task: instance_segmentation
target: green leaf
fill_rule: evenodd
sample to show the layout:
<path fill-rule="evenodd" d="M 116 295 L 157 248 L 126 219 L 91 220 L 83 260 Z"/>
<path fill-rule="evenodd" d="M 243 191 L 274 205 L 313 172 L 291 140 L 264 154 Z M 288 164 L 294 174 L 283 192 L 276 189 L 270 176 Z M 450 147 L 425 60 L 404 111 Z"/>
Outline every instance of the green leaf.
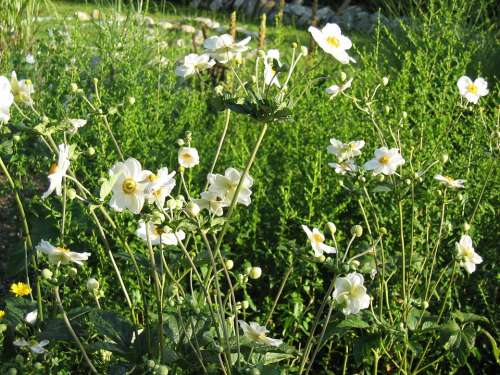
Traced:
<path fill-rule="evenodd" d="M 94 313 L 94 317 L 93 321 L 98 332 L 120 346 L 123 352 L 127 352 L 132 340 L 134 329 L 130 323 L 113 312 L 97 311 Z"/>
<path fill-rule="evenodd" d="M 372 189 L 373 192 L 378 193 L 384 193 L 392 191 L 392 187 L 386 184 L 380 184 L 376 186 Z"/>
<path fill-rule="evenodd" d="M 26 314 L 36 309 L 36 303 L 27 298 L 15 297 L 9 297 L 5 299 L 5 308 L 6 312 L 5 321 L 8 325 L 14 326 L 24 321 Z"/>
<path fill-rule="evenodd" d="M 45 327 L 40 335 L 39 339 L 55 340 L 68 341 L 72 341 L 73 338 L 66 325 L 62 318 L 56 318 L 52 319 L 45 320 Z M 84 336 L 85 332 L 81 326 L 78 322 L 72 321 L 72 326 L 78 336 Z"/>
<path fill-rule="evenodd" d="M 370 327 L 370 324 L 361 319 L 361 317 L 357 315 L 352 315 L 341 321 L 338 325 L 337 323 L 337 328 L 366 328 Z"/>
<path fill-rule="evenodd" d="M 285 353 L 267 352 L 264 356 L 263 360 L 263 364 L 266 365 L 279 362 L 294 357 L 293 355 Z"/>
<path fill-rule="evenodd" d="M 458 311 L 453 311 L 452 316 L 459 320 L 459 321 L 463 323 L 470 322 L 479 321 L 488 322 L 488 320 L 486 317 L 472 313 L 466 313 Z"/>
<path fill-rule="evenodd" d="M 371 359 L 372 357 L 371 350 L 377 347 L 379 342 L 379 337 L 375 334 L 368 334 L 370 335 L 359 336 L 355 341 L 353 345 L 353 356 L 356 362 L 359 366 L 363 361 L 365 359 Z"/>
<path fill-rule="evenodd" d="M 165 320 L 165 323 L 164 330 L 166 334 L 175 344 L 179 344 L 180 338 L 179 327 L 176 319 L 174 315 L 168 315 Z"/>

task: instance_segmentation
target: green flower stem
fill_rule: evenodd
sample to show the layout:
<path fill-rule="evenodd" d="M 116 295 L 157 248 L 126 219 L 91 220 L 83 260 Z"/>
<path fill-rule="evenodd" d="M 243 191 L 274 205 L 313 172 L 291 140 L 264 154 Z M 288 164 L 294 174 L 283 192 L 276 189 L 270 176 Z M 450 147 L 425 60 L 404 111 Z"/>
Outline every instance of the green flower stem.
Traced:
<path fill-rule="evenodd" d="M 272 307 L 267 316 L 265 322 L 264 326 L 266 326 L 270 323 L 272 315 L 273 314 L 276 307 L 280 298 L 285 286 L 288 279 L 293 270 L 293 265 L 291 265 L 288 269 L 281 283 L 280 287 L 276 296 L 273 303 Z"/>
<path fill-rule="evenodd" d="M 152 245 L 149 230 L 146 228 L 146 235 L 147 242 L 149 253 L 151 268 L 151 272 L 155 281 L 155 290 L 157 299 L 158 319 L 158 327 L 159 347 L 160 351 L 159 355 L 160 363 L 163 363 L 164 342 L 163 331 L 163 317 L 162 294 L 162 289 L 161 284 L 156 267 L 156 264 Z M 148 223 L 146 223 L 146 226 L 147 228 Z"/>
<path fill-rule="evenodd" d="M 321 333 L 314 351 L 311 358 L 307 369 L 305 373 L 307 375 L 310 371 L 317 355 L 322 346 L 322 341 L 324 337 L 327 328 L 330 321 L 334 306 L 333 302 L 332 302 L 328 311 L 327 316 L 324 321 Z"/>
<path fill-rule="evenodd" d="M 193 270 L 198 281 L 202 287 L 202 290 L 208 303 L 208 307 L 213 321 L 217 323 L 216 315 L 213 309 L 213 304 L 212 300 L 208 291 L 204 285 L 203 280 L 198 270 L 185 246 L 177 235 L 174 230 L 174 234 L 181 249 L 188 260 L 192 270 Z M 226 342 L 226 349 L 228 350 L 229 345 L 229 341 L 228 337 L 227 330 L 223 317 L 219 316 L 219 319 L 223 319 L 220 323 L 223 329 L 224 338 Z M 224 356 L 229 370 L 230 370 L 230 352 L 226 352 Z M 216 330 L 219 340 L 223 341 L 217 328 Z M 226 373 L 225 369 L 223 366 L 224 373 Z M 228 355 L 229 357 L 225 357 Z"/>
<path fill-rule="evenodd" d="M 322 302 L 313 322 L 313 325 L 306 344 L 299 371 L 299 375 L 303 372 L 310 352 L 312 348 L 312 344 L 315 332 L 317 328 L 325 307 L 328 301 L 328 297 L 332 294 L 335 284 L 335 278 L 333 277 L 326 294 Z"/>
<path fill-rule="evenodd" d="M 62 303 L 59 293 L 59 287 L 55 285 L 54 290 L 54 294 L 59 308 L 63 316 L 63 319 L 68 330 L 73 338 L 77 344 L 84 358 L 90 369 L 94 374 L 98 374 L 98 371 L 96 370 L 87 354 L 87 353 L 81 342 L 75 332 L 68 318 Z"/>
<path fill-rule="evenodd" d="M 2 158 L 0 156 L 0 167 L 2 171 L 6 177 L 11 188 L 14 194 L 15 199 L 18 211 L 22 220 L 23 229 L 26 242 L 27 246 L 32 252 L 31 260 L 33 264 L 35 271 L 35 279 L 36 293 L 38 316 L 41 322 L 44 319 L 43 312 L 41 296 L 41 290 L 39 277 L 38 272 L 38 267 L 36 257 L 36 252 L 33 245 L 30 232 L 26 214 L 23 206 L 22 201 L 16 186 Z"/>
<path fill-rule="evenodd" d="M 218 144 L 216 153 L 213 161 L 211 166 L 209 174 L 211 174 L 214 172 L 216 164 L 220 155 L 225 139 L 229 126 L 230 120 L 230 116 L 231 112 L 228 108 L 225 111 L 225 122 L 222 134 Z M 203 191 L 206 191 L 208 187 L 208 178 L 203 189 Z"/>
<path fill-rule="evenodd" d="M 347 372 L 347 364 L 349 356 L 349 347 L 347 344 L 345 347 L 344 361 L 343 363 L 342 374 L 345 375 Z M 375 373 L 374 375 L 376 375 Z"/>

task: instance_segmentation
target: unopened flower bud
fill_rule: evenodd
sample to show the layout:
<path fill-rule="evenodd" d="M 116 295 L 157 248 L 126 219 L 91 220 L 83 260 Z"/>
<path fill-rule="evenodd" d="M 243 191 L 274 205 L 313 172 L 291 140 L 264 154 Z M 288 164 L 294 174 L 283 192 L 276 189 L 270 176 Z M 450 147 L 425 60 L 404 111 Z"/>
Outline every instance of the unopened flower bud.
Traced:
<path fill-rule="evenodd" d="M 320 263 L 324 263 L 326 260 L 326 256 L 322 254 L 318 257 L 317 258 Z"/>
<path fill-rule="evenodd" d="M 405 184 L 407 185 L 411 185 L 411 180 L 409 179 L 405 179 Z"/>
<path fill-rule="evenodd" d="M 93 81 L 94 85 L 97 85 L 99 81 L 98 78 L 93 78 Z"/>
<path fill-rule="evenodd" d="M 17 143 L 18 142 L 21 140 L 21 137 L 17 134 L 16 133 L 13 137 L 13 141 Z"/>
<path fill-rule="evenodd" d="M 291 45 L 293 49 L 294 49 L 298 48 L 298 44 L 296 42 L 292 42 L 292 45 Z"/>
<path fill-rule="evenodd" d="M 428 308 L 429 306 L 429 305 L 428 301 L 424 301 L 422 304 L 422 306 L 424 310 Z"/>
<path fill-rule="evenodd" d="M 363 176 L 359 176 L 358 179 L 360 182 L 365 183 L 366 182 L 366 178 Z"/>
<path fill-rule="evenodd" d="M 389 78 L 386 76 L 385 75 L 382 79 L 382 83 L 384 86 L 388 86 L 387 85 L 389 81 Z"/>
<path fill-rule="evenodd" d="M 199 212 L 200 212 L 200 208 L 197 204 L 193 202 L 189 202 L 186 207 L 186 212 L 187 210 L 188 214 L 194 217 L 198 216 Z"/>
<path fill-rule="evenodd" d="M 261 277 L 262 273 L 262 269 L 259 267 L 252 267 L 249 273 L 249 277 L 252 279 L 259 279 Z"/>
<path fill-rule="evenodd" d="M 44 279 L 49 280 L 51 279 L 53 275 L 52 271 L 50 271 L 50 270 L 46 268 L 42 270 L 41 274 Z"/>
<path fill-rule="evenodd" d="M 93 156 L 94 155 L 96 151 L 94 147 L 89 147 L 87 150 L 87 154 L 90 156 Z"/>
<path fill-rule="evenodd" d="M 471 227 L 469 223 L 467 223 L 467 222 L 463 224 L 463 227 L 466 232 L 467 232 L 469 231 Z"/>
<path fill-rule="evenodd" d="M 99 286 L 99 282 L 94 278 L 89 278 L 87 281 L 86 286 L 88 291 L 90 292 L 94 292 L 98 290 L 100 285 Z"/>
<path fill-rule="evenodd" d="M 459 201 L 463 201 L 464 197 L 462 193 L 458 193 L 457 196 L 457 197 Z"/>
<path fill-rule="evenodd" d="M 109 107 L 108 113 L 111 115 L 113 115 L 117 113 L 118 111 L 116 107 L 111 107 L 110 109 Z"/>
<path fill-rule="evenodd" d="M 328 229 L 329 229 L 332 235 L 336 233 L 337 229 L 335 224 L 331 222 L 327 222 Z"/>
<path fill-rule="evenodd" d="M 78 90 L 78 85 L 75 83 L 71 83 L 70 88 L 71 86 L 71 91 L 73 92 L 77 92 Z"/>
<path fill-rule="evenodd" d="M 135 97 L 128 97 L 128 102 L 130 105 L 134 105 L 136 101 Z"/>
<path fill-rule="evenodd" d="M 340 71 L 340 77 L 341 81 L 345 81 L 347 79 L 347 75 L 346 73 L 342 71 L 341 73 Z"/>
<path fill-rule="evenodd" d="M 227 270 L 231 270 L 234 266 L 234 262 L 232 260 L 228 259 L 225 261 L 225 265 Z"/>
<path fill-rule="evenodd" d="M 383 182 L 385 179 L 385 175 L 381 174 L 379 174 L 378 176 L 377 174 L 377 179 L 379 182 Z"/>
<path fill-rule="evenodd" d="M 387 229 L 384 227 L 380 227 L 380 234 L 385 235 L 388 233 Z"/>
<path fill-rule="evenodd" d="M 351 229 L 351 233 L 352 235 L 357 237 L 361 237 L 363 233 L 363 229 L 361 225 L 354 225 Z"/>
<path fill-rule="evenodd" d="M 76 189 L 71 188 L 69 190 L 68 188 L 67 195 L 68 199 L 72 200 L 76 198 L 77 194 L 75 190 Z"/>
<path fill-rule="evenodd" d="M 176 200 L 172 198 L 170 199 L 168 199 L 166 204 L 168 209 L 173 210 L 176 208 Z"/>
<path fill-rule="evenodd" d="M 147 367 L 152 369 L 153 368 L 154 368 L 156 364 L 155 363 L 153 360 L 148 360 L 147 363 Z"/>
<path fill-rule="evenodd" d="M 244 310 L 248 309 L 249 307 L 249 302 L 246 300 L 245 299 L 242 303 L 242 306 Z"/>
<path fill-rule="evenodd" d="M 449 158 L 448 154 L 443 154 L 441 157 L 441 161 L 443 164 L 448 163 L 446 162 L 450 159 Z"/>
<path fill-rule="evenodd" d="M 359 267 L 360 266 L 360 262 L 357 260 L 352 260 L 350 263 L 351 266 L 355 269 Z"/>
<path fill-rule="evenodd" d="M 73 267 L 70 267 L 68 270 L 68 275 L 72 277 L 75 277 L 76 276 L 78 272 L 77 268 Z"/>
<path fill-rule="evenodd" d="M 402 112 L 402 116 L 405 120 L 406 119 L 408 115 L 406 111 L 404 111 Z"/>
<path fill-rule="evenodd" d="M 307 56 L 308 54 L 308 48 L 305 46 L 301 46 L 301 53 L 303 56 Z"/>
<path fill-rule="evenodd" d="M 389 107 L 391 106 L 385 105 L 384 110 L 386 114 L 390 113 L 391 108 Z"/>
<path fill-rule="evenodd" d="M 7 375 L 17 375 L 18 373 L 17 369 L 12 367 L 13 368 L 9 368 L 7 372 Z"/>
<path fill-rule="evenodd" d="M 185 142 L 184 140 L 180 138 L 179 140 L 178 138 L 176 142 L 178 146 L 184 146 Z"/>

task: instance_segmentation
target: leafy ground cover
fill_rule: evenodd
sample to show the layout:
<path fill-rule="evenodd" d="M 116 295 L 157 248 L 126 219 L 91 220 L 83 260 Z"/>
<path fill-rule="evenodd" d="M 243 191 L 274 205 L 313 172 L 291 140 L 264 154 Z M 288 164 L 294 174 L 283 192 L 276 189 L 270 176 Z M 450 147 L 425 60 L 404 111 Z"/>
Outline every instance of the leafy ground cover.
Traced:
<path fill-rule="evenodd" d="M 491 373 L 498 364 L 497 334 L 498 154 L 498 28 L 483 12 L 491 3 L 439 2 L 412 16 L 412 23 L 391 31 L 379 26 L 371 35 L 352 33 L 350 54 L 358 62 L 343 65 L 317 46 L 302 56 L 290 80 L 283 121 L 256 121 L 265 114 L 267 118 L 275 102 L 245 107 L 241 100 L 265 67 L 255 67 L 256 51 L 244 63 L 215 68 L 184 80 L 175 73 L 185 54 L 203 52 L 203 41 L 192 43 L 192 33 L 143 24 L 126 6 L 119 11 L 129 17 L 118 23 L 115 8 L 102 5 L 98 19 L 84 22 L 65 18 L 77 11 L 93 11 L 95 5 L 56 2 L 40 9 L 42 16 L 61 16 L 35 22 L 32 34 L 3 34 L 0 73 L 10 78 L 11 71 L 34 82 L 33 105 L 17 98 L 9 121 L 1 126 L 0 150 L 3 164 L 0 207 L 17 216 L 1 215 L 2 289 L 2 371 L 26 373 L 89 373 L 90 362 L 98 373 L 284 373 L 401 373 L 452 372 Z M 144 169 L 177 171 L 173 198 L 184 195 L 185 207 L 171 216 L 168 226 L 186 233 L 185 250 L 179 237 L 159 250 L 136 235 L 140 220 L 155 221 L 160 214 L 148 205 L 140 217 L 129 211 L 118 213 L 110 209 L 103 187 L 114 182 L 107 171 L 123 158 L 139 159 Z M 251 204 L 217 217 L 203 210 L 194 220 L 188 202 L 202 193 L 226 123 L 227 133 L 214 172 L 223 174 L 229 166 L 243 171 L 265 126 L 267 130 L 252 166 Z M 382 146 L 398 148 L 405 161 L 396 174 L 374 176 L 367 170 L 341 175 L 328 165 L 342 160 L 326 150 L 332 138 L 345 142 L 364 139 L 360 167 Z M 268 27 L 263 50 L 280 49 L 283 66 L 277 77 L 283 85 L 288 69 L 302 52 L 301 45 L 310 46 L 310 33 L 288 26 Z M 41 197 L 47 189 L 47 173 L 60 143 L 70 145 L 72 179 L 65 177 L 62 196 Z M 341 292 L 342 276 L 363 274 L 371 308 L 350 310 L 332 291 Z M 76 252 L 92 254 L 82 267 L 47 262 L 47 256 L 33 250 L 44 240 Z M 156 25 L 161 19 L 201 29 L 194 16 L 209 16 L 229 28 L 229 15 L 193 13 L 187 8 L 165 7 L 165 12 L 151 14 Z M 463 75 L 486 78 L 490 92 L 475 105 L 460 96 L 456 81 Z M 472 274 L 467 271 L 456 244 L 467 234 L 483 260 Z M 338 255 L 314 252 L 302 225 L 319 228 Z M 267 326 L 270 336 L 285 341 L 278 348 L 236 323 L 238 319 Z M 179 143 L 196 148 L 201 160 L 195 168 L 179 168 Z M 49 340 L 47 353 L 38 354 L 13 344 L 17 340 Z M 14 296 L 10 290 L 14 282 L 30 282 L 33 298 Z M 455 189 L 434 179 L 437 174 L 465 180 L 465 189 Z M 326 87 L 352 79 L 352 86 L 334 97 L 324 92 Z M 86 125 L 72 133 L 70 119 L 85 119 Z M 219 257 L 212 263 L 210 245 L 215 248 L 222 237 Z M 260 89 L 278 96 L 279 88 L 261 83 Z M 112 261 L 116 262 L 128 294 L 126 299 Z M 26 314 L 39 309 L 35 323 L 26 322 Z M 238 25 L 255 32 L 260 25 L 249 22 Z M 78 340 L 68 331 L 65 314 Z M 34 64 L 25 60 L 28 53 L 34 55 Z M 207 27 L 208 36 L 222 34 Z M 42 306 L 37 308 L 38 284 Z M 195 268 L 205 281 L 198 282 Z M 26 222 L 18 209 L 24 207 Z M 219 276 L 210 280 L 214 268 Z M 207 303 L 207 294 L 217 301 Z M 250 49 L 258 47 L 254 37 Z"/>

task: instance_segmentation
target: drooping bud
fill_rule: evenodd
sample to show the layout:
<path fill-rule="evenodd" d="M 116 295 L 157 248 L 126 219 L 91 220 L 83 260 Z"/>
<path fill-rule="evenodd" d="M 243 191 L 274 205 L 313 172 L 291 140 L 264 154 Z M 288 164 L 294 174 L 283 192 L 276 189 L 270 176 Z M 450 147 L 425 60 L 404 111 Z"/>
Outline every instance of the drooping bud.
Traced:
<path fill-rule="evenodd" d="M 363 233 L 363 227 L 360 225 L 354 225 L 351 229 L 351 233 L 352 235 L 357 237 L 361 237 Z"/>
<path fill-rule="evenodd" d="M 262 269 L 259 267 L 252 267 L 249 273 L 249 277 L 252 279 L 259 279 L 261 277 L 262 273 Z"/>

